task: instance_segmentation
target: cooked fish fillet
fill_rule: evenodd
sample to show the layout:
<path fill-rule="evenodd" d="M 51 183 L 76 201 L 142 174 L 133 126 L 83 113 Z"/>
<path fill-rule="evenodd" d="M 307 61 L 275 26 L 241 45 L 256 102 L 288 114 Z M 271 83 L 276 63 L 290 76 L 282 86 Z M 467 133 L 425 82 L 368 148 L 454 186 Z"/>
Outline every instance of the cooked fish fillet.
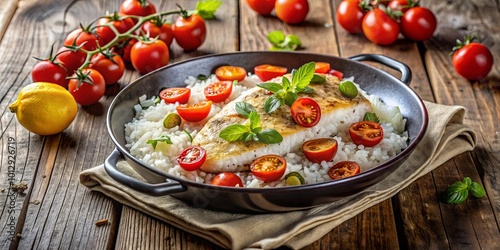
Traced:
<path fill-rule="evenodd" d="M 305 141 L 316 138 L 332 136 L 337 135 L 337 126 L 344 123 L 351 123 L 359 120 L 365 113 L 371 109 L 369 101 L 361 95 L 351 99 L 345 97 L 338 91 L 339 79 L 330 75 L 325 75 L 326 83 L 322 84 L 310 84 L 309 86 L 315 90 L 313 94 L 299 94 L 299 97 L 308 97 L 315 100 L 321 108 L 321 119 L 316 126 L 308 128 L 297 125 L 290 114 L 290 107 L 285 105 L 270 114 L 266 114 L 264 110 L 264 102 L 269 96 L 268 91 L 258 87 L 247 90 L 240 96 L 225 106 L 220 112 L 210 119 L 193 140 L 193 145 L 203 146 L 207 153 L 207 158 L 201 169 L 208 172 L 231 172 L 248 170 L 250 165 L 253 160 L 263 155 L 272 154 L 283 155 L 298 150 Z M 266 144 L 254 141 L 248 142 L 239 141 L 235 142 L 227 142 L 219 137 L 219 132 L 231 124 L 246 124 L 248 120 L 237 113 L 234 106 L 238 102 L 246 102 L 254 106 L 261 118 L 261 128 L 275 128 L 283 137 L 283 142 L 276 144 Z M 281 84 L 281 78 L 277 78 L 272 80 Z M 290 78 L 290 74 L 285 76 Z"/>

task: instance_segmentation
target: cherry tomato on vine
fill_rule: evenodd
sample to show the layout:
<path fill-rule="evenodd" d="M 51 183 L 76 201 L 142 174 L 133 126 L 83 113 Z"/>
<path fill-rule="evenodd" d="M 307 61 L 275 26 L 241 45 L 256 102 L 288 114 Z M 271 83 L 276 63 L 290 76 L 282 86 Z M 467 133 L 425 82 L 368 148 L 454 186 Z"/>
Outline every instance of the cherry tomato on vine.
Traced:
<path fill-rule="evenodd" d="M 147 0 L 124 0 L 122 4 L 120 6 L 120 10 L 119 12 L 124 15 L 141 16 L 148 16 L 157 12 L 155 6 L 151 1 Z M 137 24 L 137 22 L 136 18 L 132 21 Z"/>
<path fill-rule="evenodd" d="M 416 6 L 418 7 L 413 7 L 407 10 L 401 18 L 400 20 L 401 32 L 405 37 L 414 41 L 422 41 L 427 40 L 431 38 L 435 30 L 437 25 L 437 21 L 435 15 L 428 8 L 422 7 Z"/>
<path fill-rule="evenodd" d="M 64 45 L 67 46 L 71 46 L 73 45 L 80 46 L 84 49 L 88 51 L 92 51 L 97 49 L 99 44 L 99 46 L 103 46 L 104 44 L 102 39 L 93 32 L 89 31 L 91 29 L 89 28 L 78 28 L 68 34 L 64 41 Z"/>
<path fill-rule="evenodd" d="M 398 23 L 391 16 L 381 9 L 376 8 L 370 11 L 366 14 L 363 20 L 362 24 L 362 28 L 363 32 L 367 39 L 376 44 L 381 45 L 390 45 L 396 41 L 400 31 L 400 27 Z"/>
<path fill-rule="evenodd" d="M 223 102 L 231 95 L 232 91 L 233 82 L 231 81 L 218 81 L 208 84 L 204 89 L 204 94 L 206 98 L 207 99 L 213 102 Z"/>
<path fill-rule="evenodd" d="M 338 149 L 338 144 L 336 140 L 332 138 L 319 138 L 317 139 L 309 140 L 302 144 L 302 150 L 307 159 L 312 162 L 316 163 L 320 163 L 324 161 L 328 162 L 334 159 Z"/>
<path fill-rule="evenodd" d="M 97 103 L 104 94 L 106 85 L 104 78 L 97 70 L 87 68 L 80 71 L 76 71 L 73 75 L 69 81 L 68 88 L 69 92 L 74 96 L 76 102 L 83 106 L 91 105 Z"/>
<path fill-rule="evenodd" d="M 63 47 L 61 47 L 57 52 L 56 60 L 64 64 L 65 69 L 66 68 L 68 76 L 70 76 L 81 66 L 82 66 L 86 59 L 87 55 L 86 53 L 81 50 L 74 50 L 69 48 Z"/>
<path fill-rule="evenodd" d="M 378 123 L 370 121 L 360 121 L 362 122 L 357 122 L 350 125 L 349 129 L 349 133 L 352 140 L 356 145 L 363 145 L 366 147 L 371 147 L 376 145 L 382 141 L 383 137 L 383 131 L 382 127 Z"/>
<path fill-rule="evenodd" d="M 244 186 L 240 177 L 235 174 L 231 172 L 224 172 L 217 175 L 212 179 L 211 184 L 214 185 L 218 186 L 237 187 L 244 187 Z"/>
<path fill-rule="evenodd" d="M 180 47 L 187 51 L 193 51 L 202 45 L 205 40 L 206 36 L 206 27 L 204 19 L 200 16 L 196 14 L 192 14 L 191 16 L 187 17 L 179 16 L 174 23 L 172 27 L 174 35 L 175 40 Z"/>
<path fill-rule="evenodd" d="M 330 70 L 330 64 L 326 62 L 315 62 L 315 73 L 328 73 Z"/>
<path fill-rule="evenodd" d="M 100 53 L 93 56 L 91 60 L 91 64 L 89 67 L 98 71 L 104 78 L 107 85 L 113 84 L 117 82 L 123 75 L 125 71 L 125 65 L 123 59 L 118 54 L 114 53 Z"/>
<path fill-rule="evenodd" d="M 276 77 L 282 76 L 286 74 L 287 72 L 287 68 L 285 67 L 278 66 L 267 64 L 263 64 L 254 67 L 254 73 L 264 82 L 272 79 Z"/>
<path fill-rule="evenodd" d="M 330 168 L 327 173 L 333 181 L 334 180 L 353 176 L 359 173 L 360 172 L 360 168 L 359 164 L 353 161 L 343 161 L 336 164 Z"/>
<path fill-rule="evenodd" d="M 414 6 L 409 6 L 409 4 L 408 0 L 391 0 L 387 6 L 387 7 L 392 9 L 393 10 L 399 10 L 404 13 L 411 7 L 413 7 Z"/>
<path fill-rule="evenodd" d="M 362 33 L 362 25 L 363 19 L 366 13 L 360 5 L 360 0 L 343 0 L 339 5 L 336 12 L 336 16 L 337 20 L 342 27 L 347 31 L 352 34 L 358 33 Z"/>
<path fill-rule="evenodd" d="M 113 40 L 116 36 L 116 35 L 109 25 L 111 25 L 121 34 L 125 33 L 131 29 L 134 25 L 134 21 L 130 18 L 123 18 L 123 14 L 115 12 L 107 16 L 99 19 L 96 24 L 96 33 L 102 40 L 103 44 L 107 44 Z"/>
<path fill-rule="evenodd" d="M 278 180 L 283 176 L 286 170 L 287 163 L 284 158 L 274 154 L 265 155 L 260 157 L 253 161 L 250 167 L 251 172 L 256 178 L 265 182 L 270 182 Z"/>
<path fill-rule="evenodd" d="M 199 146 L 190 146 L 182 151 L 179 155 L 177 159 L 177 163 L 181 166 L 180 167 L 187 171 L 193 171 L 197 170 L 202 166 L 206 159 L 206 150 Z"/>
<path fill-rule="evenodd" d="M 168 64 L 170 58 L 170 54 L 168 46 L 164 42 L 160 40 L 156 40 L 142 41 L 140 40 L 131 47 L 130 56 L 131 62 L 134 68 L 142 74 L 145 74 L 155 70 Z"/>
<path fill-rule="evenodd" d="M 471 81 L 480 80 L 486 77 L 490 71 L 492 67 L 493 63 L 493 57 L 491 52 L 486 46 L 482 44 L 477 42 L 473 42 L 473 39 L 467 37 L 464 42 L 458 42 L 457 46 L 453 48 L 454 53 L 452 57 L 452 62 L 456 72 L 466 79 Z"/>
<path fill-rule="evenodd" d="M 321 110 L 317 102 L 310 98 L 303 97 L 296 100 L 292 105 L 290 109 L 293 118 L 297 124 L 303 127 L 312 127 L 316 125 L 320 121 L 321 115 Z"/>
<path fill-rule="evenodd" d="M 247 0 L 247 3 L 250 8 L 259 14 L 265 16 L 269 16 L 274 8 L 276 0 Z"/>
<path fill-rule="evenodd" d="M 66 88 L 68 87 L 68 80 L 66 79 L 67 75 L 66 69 L 62 63 L 55 62 L 51 60 L 43 60 L 35 64 L 31 72 L 32 82 L 45 82 L 54 83 Z"/>
<path fill-rule="evenodd" d="M 195 104 L 183 104 L 176 107 L 176 110 L 179 115 L 182 118 L 187 121 L 192 122 L 198 122 L 206 118 L 209 114 L 211 109 L 212 103 L 212 101 L 203 101 L 203 102 Z"/>
<path fill-rule="evenodd" d="M 163 90 L 159 93 L 159 97 L 164 101 L 167 103 L 174 103 L 178 102 L 180 104 L 185 104 L 189 101 L 191 90 L 192 89 L 186 88 L 168 88 Z"/>
<path fill-rule="evenodd" d="M 309 4 L 307 0 L 276 0 L 275 7 L 275 11 L 278 18 L 282 21 L 288 24 L 297 24 L 303 22 L 306 18 L 309 11 Z"/>
<path fill-rule="evenodd" d="M 233 81 L 235 80 L 240 81 L 244 80 L 247 74 L 246 70 L 242 67 L 236 66 L 221 66 L 216 69 L 215 73 L 218 79 L 222 81 Z"/>
<path fill-rule="evenodd" d="M 169 48 L 172 43 L 174 38 L 174 36 L 171 23 L 168 23 L 161 20 L 161 18 L 157 18 L 145 22 L 141 27 L 142 32 L 146 33 L 144 34 L 149 34 L 150 37 L 154 38 L 158 37 L 158 39 L 162 40 Z"/>

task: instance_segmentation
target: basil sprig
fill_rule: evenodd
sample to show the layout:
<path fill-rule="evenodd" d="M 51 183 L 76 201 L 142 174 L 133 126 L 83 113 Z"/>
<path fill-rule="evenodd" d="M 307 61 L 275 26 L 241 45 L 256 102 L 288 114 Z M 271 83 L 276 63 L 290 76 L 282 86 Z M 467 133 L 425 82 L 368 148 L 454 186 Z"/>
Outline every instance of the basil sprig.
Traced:
<path fill-rule="evenodd" d="M 313 78 L 315 69 L 315 62 L 310 62 L 302 66 L 297 69 L 292 70 L 291 75 L 291 81 L 286 77 L 282 77 L 282 84 L 271 82 L 266 82 L 256 85 L 273 93 L 265 102 L 264 109 L 266 113 L 271 113 L 273 112 L 285 104 L 291 106 L 298 98 L 298 93 L 311 93 L 315 91 L 308 86 Z"/>
<path fill-rule="evenodd" d="M 147 144 L 151 144 L 154 150 L 155 148 L 156 150 L 157 143 L 160 142 L 164 142 L 168 144 L 173 144 L 169 136 L 165 135 L 161 135 L 159 138 L 151 139 L 146 141 Z"/>
<path fill-rule="evenodd" d="M 261 127 L 261 120 L 259 115 L 253 106 L 247 103 L 243 102 L 238 102 L 235 107 L 236 111 L 241 115 L 250 120 L 245 125 L 239 124 L 234 124 L 226 127 L 219 133 L 219 137 L 229 142 L 242 141 L 248 142 L 249 141 L 258 141 L 267 144 L 272 144 L 281 142 L 283 139 L 282 135 L 275 129 L 267 128 L 265 129 Z"/>
<path fill-rule="evenodd" d="M 442 194 L 442 201 L 451 204 L 458 204 L 464 202 L 468 198 L 469 192 L 475 197 L 479 198 L 484 197 L 486 193 L 483 187 L 479 183 L 472 181 L 470 177 L 465 177 L 463 181 L 458 181 L 449 186 Z"/>
<path fill-rule="evenodd" d="M 278 51 L 293 51 L 297 49 L 301 48 L 302 44 L 298 36 L 292 34 L 288 35 L 285 35 L 282 31 L 276 30 L 271 32 L 270 32 L 267 37 L 268 41 L 272 44 L 272 46 L 269 50 Z"/>

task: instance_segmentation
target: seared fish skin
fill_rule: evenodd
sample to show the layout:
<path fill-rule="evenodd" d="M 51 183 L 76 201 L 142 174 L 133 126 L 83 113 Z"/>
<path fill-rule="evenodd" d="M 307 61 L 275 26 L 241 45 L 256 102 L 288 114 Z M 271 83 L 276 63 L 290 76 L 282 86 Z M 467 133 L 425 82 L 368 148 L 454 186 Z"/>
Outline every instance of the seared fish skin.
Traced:
<path fill-rule="evenodd" d="M 316 101 L 321 109 L 321 119 L 317 125 L 310 128 L 302 127 L 295 123 L 290 112 L 290 107 L 284 105 L 270 114 L 265 113 L 264 106 L 266 99 L 270 96 L 267 90 L 257 87 L 247 90 L 240 96 L 225 106 L 219 113 L 212 117 L 193 139 L 193 144 L 203 147 L 207 153 L 206 160 L 200 170 L 216 173 L 223 172 L 233 172 L 249 170 L 249 166 L 253 160 L 263 155 L 272 154 L 282 155 L 299 150 L 304 142 L 311 139 L 331 136 L 337 134 L 336 126 L 332 130 L 332 124 L 339 124 L 350 121 L 350 116 L 361 117 L 367 112 L 371 110 L 370 102 L 360 94 L 356 97 L 351 99 L 343 96 L 338 89 L 339 78 L 329 75 L 323 75 L 326 79 L 326 83 L 309 85 L 315 92 L 310 94 L 299 93 L 299 97 L 308 97 Z M 254 141 L 246 142 L 241 141 L 233 142 L 227 142 L 219 137 L 219 132 L 231 124 L 246 124 L 248 119 L 238 114 L 235 109 L 236 102 L 245 102 L 254 106 L 261 119 L 261 125 L 262 129 L 272 128 L 278 131 L 283 137 L 283 142 L 275 144 L 266 144 Z M 271 80 L 281 84 L 281 77 Z M 283 77 L 291 78 L 290 74 Z"/>

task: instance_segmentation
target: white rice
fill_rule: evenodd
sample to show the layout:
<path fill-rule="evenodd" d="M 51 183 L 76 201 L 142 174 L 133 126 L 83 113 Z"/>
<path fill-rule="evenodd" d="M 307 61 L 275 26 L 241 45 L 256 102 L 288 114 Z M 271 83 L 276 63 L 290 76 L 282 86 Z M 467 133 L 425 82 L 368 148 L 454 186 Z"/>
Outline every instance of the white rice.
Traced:
<path fill-rule="evenodd" d="M 136 114 L 134 119 L 125 125 L 126 146 L 134 157 L 159 170 L 174 176 L 201 183 L 209 183 L 215 174 L 199 171 L 185 171 L 176 162 L 177 157 L 183 149 L 191 145 L 191 140 L 208 120 L 221 110 L 223 106 L 240 95 L 246 90 L 255 86 L 260 80 L 254 75 L 248 75 L 245 80 L 233 86 L 232 94 L 225 103 L 213 103 L 209 116 L 202 121 L 195 123 L 182 122 L 181 126 L 168 129 L 163 128 L 163 120 L 168 113 L 175 112 L 177 104 L 167 104 L 163 101 L 158 104 L 143 110 L 139 104 L 135 106 Z M 348 133 L 348 128 L 351 123 L 362 120 L 364 114 L 348 115 L 339 124 L 331 124 L 331 134 L 337 134 L 333 137 L 338 141 L 338 151 L 332 162 L 312 163 L 306 159 L 300 149 L 295 152 L 291 152 L 284 156 L 287 163 L 286 174 L 293 171 L 299 172 L 304 178 L 307 185 L 331 180 L 327 173 L 328 169 L 338 162 L 348 160 L 357 162 L 361 166 L 361 171 L 365 171 L 385 161 L 401 152 L 407 145 L 408 137 L 406 131 L 401 134 L 396 133 L 390 123 L 382 123 L 384 138 L 380 143 L 373 147 L 358 146 L 352 142 Z M 188 77 L 185 82 L 188 88 L 191 88 L 191 96 L 188 103 L 196 103 L 206 100 L 203 93 L 204 86 L 218 79 L 213 75 L 203 82 L 193 77 Z M 238 172 L 237 174 L 242 180 L 245 186 L 254 188 L 261 187 L 277 187 L 286 185 L 284 179 L 269 183 L 257 179 L 249 172 Z M 174 144 L 169 144 L 159 141 L 155 150 L 151 144 L 146 144 L 147 140 L 158 138 L 163 135 L 168 135 Z M 141 96 L 140 101 L 146 100 L 147 96 Z"/>

